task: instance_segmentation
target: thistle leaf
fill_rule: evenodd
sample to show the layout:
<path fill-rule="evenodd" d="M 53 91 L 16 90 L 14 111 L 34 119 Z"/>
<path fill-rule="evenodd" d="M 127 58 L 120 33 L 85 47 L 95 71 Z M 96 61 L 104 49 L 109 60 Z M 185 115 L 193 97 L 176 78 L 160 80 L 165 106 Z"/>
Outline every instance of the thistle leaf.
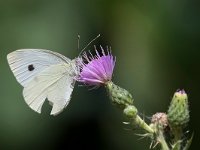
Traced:
<path fill-rule="evenodd" d="M 187 140 L 185 147 L 184 146 L 183 150 L 189 150 L 189 148 L 191 145 L 194 135 L 194 133 L 192 133 L 192 135 L 189 140 Z"/>

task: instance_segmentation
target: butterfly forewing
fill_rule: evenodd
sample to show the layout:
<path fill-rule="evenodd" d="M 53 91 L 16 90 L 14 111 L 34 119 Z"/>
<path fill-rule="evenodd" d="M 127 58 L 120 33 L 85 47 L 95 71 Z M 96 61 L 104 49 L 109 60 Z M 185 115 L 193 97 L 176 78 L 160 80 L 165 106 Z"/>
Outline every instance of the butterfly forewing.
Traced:
<path fill-rule="evenodd" d="M 20 49 L 22 50 L 17 50 L 9 54 L 8 55 L 7 57 L 9 65 L 15 76 L 18 82 L 23 86 L 25 86 L 31 80 L 40 72 L 46 68 L 54 64 L 58 64 L 63 62 L 65 63 L 69 63 L 72 61 L 71 60 L 62 55 L 58 53 L 53 52 L 48 50 L 32 49 Z"/>

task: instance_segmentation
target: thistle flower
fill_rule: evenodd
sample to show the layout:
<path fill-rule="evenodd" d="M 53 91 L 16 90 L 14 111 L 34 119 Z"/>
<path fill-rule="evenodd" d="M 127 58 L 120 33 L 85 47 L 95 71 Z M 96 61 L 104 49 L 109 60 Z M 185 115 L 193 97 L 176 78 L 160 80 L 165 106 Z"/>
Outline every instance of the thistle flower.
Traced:
<path fill-rule="evenodd" d="M 87 85 L 96 86 L 104 85 L 106 88 L 109 96 L 113 103 L 118 105 L 122 108 L 133 103 L 133 100 L 131 94 L 126 90 L 116 85 L 111 81 L 114 67 L 115 66 L 116 58 L 114 57 L 113 56 L 109 50 L 107 48 L 107 55 L 105 52 L 103 48 L 101 46 L 101 55 L 100 55 L 95 46 L 95 49 L 96 55 L 92 55 L 89 51 L 89 57 L 86 52 L 83 54 L 83 58 L 81 62 L 80 63 L 79 62 L 81 71 L 79 75 L 78 81 L 83 83 Z"/>
<path fill-rule="evenodd" d="M 105 52 L 103 48 L 101 47 L 102 54 L 100 55 L 95 46 L 95 49 L 96 55 L 92 55 L 89 51 L 90 56 L 88 56 L 86 52 L 83 55 L 83 59 L 86 62 L 82 61 L 80 64 L 81 71 L 79 76 L 78 81 L 84 83 L 88 85 L 95 86 L 105 85 L 108 81 L 111 81 L 114 68 L 116 60 L 115 56 L 114 58 L 113 56 L 109 50 L 107 48 L 107 55 Z"/>

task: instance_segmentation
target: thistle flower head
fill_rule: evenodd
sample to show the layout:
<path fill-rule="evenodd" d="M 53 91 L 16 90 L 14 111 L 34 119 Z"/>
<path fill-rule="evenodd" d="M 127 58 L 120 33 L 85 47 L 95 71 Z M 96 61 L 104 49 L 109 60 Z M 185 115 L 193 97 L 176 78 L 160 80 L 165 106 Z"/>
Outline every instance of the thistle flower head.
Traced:
<path fill-rule="evenodd" d="M 101 46 L 101 55 L 97 50 L 95 46 L 95 49 L 96 55 L 92 55 L 89 51 L 89 56 L 86 52 L 84 53 L 83 54 L 83 60 L 80 64 L 81 71 L 79 76 L 78 81 L 84 83 L 88 85 L 97 86 L 101 86 L 99 85 L 105 84 L 109 81 L 111 81 L 114 67 L 115 66 L 116 58 L 114 58 L 109 50 L 107 48 L 107 54 Z"/>

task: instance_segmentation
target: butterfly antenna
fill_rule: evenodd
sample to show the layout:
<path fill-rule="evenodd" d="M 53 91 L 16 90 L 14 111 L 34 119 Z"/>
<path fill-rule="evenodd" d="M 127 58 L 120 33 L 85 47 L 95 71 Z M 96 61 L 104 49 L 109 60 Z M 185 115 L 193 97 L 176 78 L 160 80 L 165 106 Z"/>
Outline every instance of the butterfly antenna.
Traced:
<path fill-rule="evenodd" d="M 77 40 L 77 48 L 79 52 L 80 44 L 80 35 L 78 33 Z"/>
<path fill-rule="evenodd" d="M 100 37 L 100 34 L 98 34 L 95 38 L 90 41 L 81 51 L 79 54 L 80 56 L 84 50 L 93 42 L 98 38 Z"/>

